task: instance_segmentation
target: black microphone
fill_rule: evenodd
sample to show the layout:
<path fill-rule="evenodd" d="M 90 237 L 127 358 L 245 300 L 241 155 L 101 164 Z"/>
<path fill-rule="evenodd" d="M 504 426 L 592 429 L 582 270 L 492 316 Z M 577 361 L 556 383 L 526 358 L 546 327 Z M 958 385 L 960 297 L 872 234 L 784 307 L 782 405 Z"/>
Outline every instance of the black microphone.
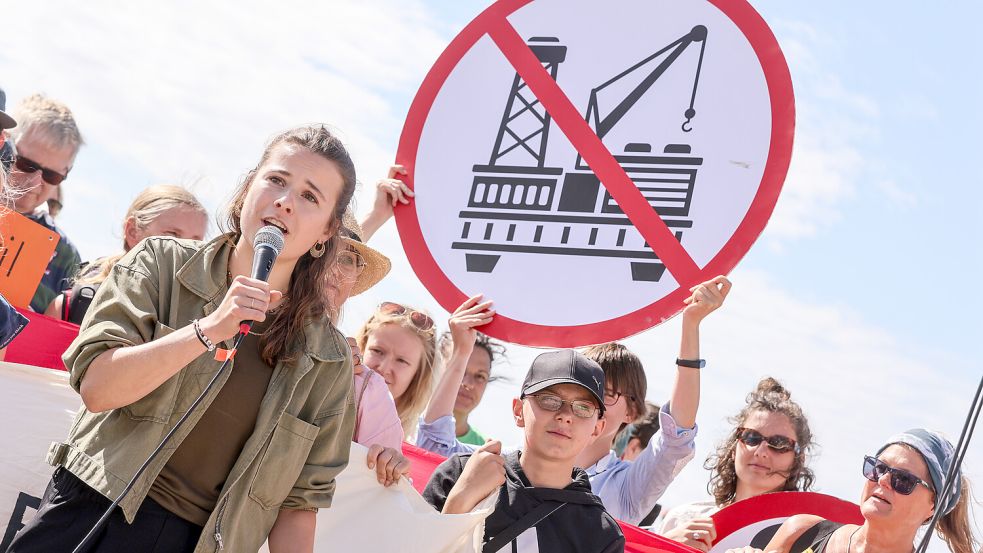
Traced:
<path fill-rule="evenodd" d="M 267 282 L 273 266 L 284 245 L 284 239 L 283 232 L 278 227 L 271 225 L 266 225 L 257 232 L 253 242 L 254 256 L 252 267 L 252 278 Z M 253 321 L 241 321 L 240 332 L 244 334 L 248 333 Z"/>

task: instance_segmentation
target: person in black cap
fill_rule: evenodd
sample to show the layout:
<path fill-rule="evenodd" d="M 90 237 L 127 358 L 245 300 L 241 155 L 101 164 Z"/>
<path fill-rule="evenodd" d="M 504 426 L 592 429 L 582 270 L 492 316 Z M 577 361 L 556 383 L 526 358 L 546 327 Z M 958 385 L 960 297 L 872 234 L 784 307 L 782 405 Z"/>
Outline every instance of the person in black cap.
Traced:
<path fill-rule="evenodd" d="M 6 95 L 3 89 L 0 89 L 0 164 L 2 164 L 4 171 L 9 173 L 14 157 L 13 143 L 8 139 L 6 130 L 17 126 L 16 120 L 6 113 Z M 5 201 L 8 198 L 4 196 Z"/>
<path fill-rule="evenodd" d="M 502 456 L 500 442 L 491 440 L 472 454 L 455 455 L 436 468 L 424 491 L 424 498 L 437 509 L 446 514 L 469 512 L 493 492 L 497 493 L 494 510 L 485 521 L 483 553 L 492 553 L 507 546 L 511 551 L 536 552 L 615 552 L 624 550 L 625 539 L 616 521 L 605 510 L 599 498 L 592 493 L 587 474 L 574 466 L 576 456 L 604 429 L 604 373 L 598 364 L 572 349 L 542 353 L 533 361 L 522 386 L 520 397 L 512 401 L 515 424 L 524 430 L 524 446 L 518 451 Z"/>

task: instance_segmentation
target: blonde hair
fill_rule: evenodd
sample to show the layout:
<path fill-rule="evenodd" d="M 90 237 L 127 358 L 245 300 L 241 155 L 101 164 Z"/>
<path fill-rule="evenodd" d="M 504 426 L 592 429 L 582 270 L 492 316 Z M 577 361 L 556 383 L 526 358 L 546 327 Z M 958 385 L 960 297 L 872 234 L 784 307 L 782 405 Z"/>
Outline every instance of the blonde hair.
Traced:
<path fill-rule="evenodd" d="M 188 207 L 207 215 L 207 211 L 193 193 L 182 187 L 168 184 L 153 185 L 145 189 L 135 198 L 129 207 L 124 218 L 124 232 L 123 243 L 124 253 L 133 246 L 126 243 L 125 228 L 126 222 L 132 217 L 138 228 L 144 229 L 158 217 L 169 210 L 178 207 Z M 120 253 L 97 261 L 85 271 L 87 276 L 79 278 L 77 282 L 81 284 L 99 284 L 107 278 L 112 268 L 124 254 Z"/>
<path fill-rule="evenodd" d="M 42 94 L 34 94 L 24 99 L 17 107 L 14 117 L 19 124 L 11 130 L 15 144 L 27 136 L 32 136 L 49 146 L 59 149 L 71 149 L 73 159 L 84 142 L 71 110 L 65 105 Z"/>
<path fill-rule="evenodd" d="M 961 477 L 961 497 L 953 510 L 939 519 L 936 529 L 937 534 L 945 541 L 949 549 L 954 553 L 978 553 L 980 545 L 973 534 L 969 513 L 972 499 L 972 490 L 968 479 L 964 473 Z"/>
<path fill-rule="evenodd" d="M 397 325 L 414 333 L 419 337 L 424 347 L 419 366 L 405 392 L 395 402 L 404 434 L 408 439 L 416 434 L 418 419 L 425 409 L 430 399 L 436 379 L 438 361 L 435 328 L 423 330 L 414 325 L 406 314 L 392 315 L 377 312 L 365 322 L 356 335 L 357 346 L 364 352 L 370 335 L 379 328 L 388 324 Z M 407 307 L 408 311 L 413 308 Z"/>

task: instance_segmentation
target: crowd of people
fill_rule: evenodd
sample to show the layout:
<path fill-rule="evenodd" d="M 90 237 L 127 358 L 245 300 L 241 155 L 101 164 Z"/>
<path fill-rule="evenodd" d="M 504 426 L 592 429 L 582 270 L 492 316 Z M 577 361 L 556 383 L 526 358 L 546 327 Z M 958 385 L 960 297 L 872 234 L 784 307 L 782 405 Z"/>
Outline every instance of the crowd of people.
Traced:
<path fill-rule="evenodd" d="M 0 90 L 1 194 L 9 209 L 62 236 L 30 305 L 32 311 L 80 325 L 79 334 L 62 358 L 83 404 L 69 435 L 47 453 L 55 470 L 36 516 L 16 535 L 8 552 L 73 551 L 116 497 L 128 490 L 94 543 L 92 551 L 255 551 L 267 540 L 271 551 L 312 551 L 317 509 L 331 507 L 335 476 L 346 466 L 352 440 L 368 448 L 367 464 L 384 487 L 397 483 L 410 472 L 402 445 L 407 442 L 448 458 L 431 476 L 422 496 L 441 513 L 465 513 L 483 504 L 493 506 L 485 524 L 483 550 L 620 552 L 626 543 L 617 521 L 637 524 L 703 552 L 718 538 L 712 513 L 742 500 L 775 491 L 810 491 L 816 478 L 809 465 L 815 442 L 806 414 L 783 385 L 771 377 L 759 381 L 706 463 L 712 499 L 663 509 L 658 500 L 694 456 L 701 385 L 700 324 L 724 304 L 732 285 L 723 275 L 693 287 L 682 308 L 680 345 L 667 396 L 652 404 L 644 361 L 619 342 L 543 353 L 534 359 L 510 408 L 487 405 L 522 429 L 522 445 L 513 450 L 469 421 L 507 348 L 479 331 L 497 316 L 492 298 L 472 295 L 452 313 L 443 334 L 428 313 L 399 301 L 384 301 L 350 338 L 335 328 L 348 299 L 371 288 L 390 272 L 390 259 L 367 243 L 397 205 L 414 201 L 400 165 L 378 182 L 372 210 L 359 220 L 351 207 L 356 181 L 355 167 L 343 143 L 323 125 L 299 127 L 276 134 L 224 207 L 220 235 L 207 241 L 208 213 L 199 200 L 183 187 L 161 184 L 140 192 L 122 219 L 122 250 L 85 262 L 56 222 L 64 184 L 84 143 L 71 109 L 46 95 L 29 95 L 9 116 Z M 862 525 L 842 524 L 806 514 L 787 519 L 764 550 L 783 552 L 909 551 L 920 527 L 937 511 L 944 513 L 938 531 L 953 553 L 976 553 L 978 545 L 968 522 L 969 481 L 958 472 L 953 494 L 940 496 L 945 474 L 954 461 L 953 445 L 939 433 L 916 428 L 889 438 L 877 453 L 863 458 Z M 268 225 L 280 229 L 284 244 L 267 280 L 253 278 L 254 238 Z M 6 347 L 28 321 L 4 301 L 0 306 L 0 347 Z M 180 428 L 174 426 L 201 395 L 201 402 Z M 233 370 L 220 372 L 221 359 L 232 359 Z M 155 452 L 164 436 L 174 431 L 168 446 Z M 145 472 L 137 469 L 155 453 Z"/>

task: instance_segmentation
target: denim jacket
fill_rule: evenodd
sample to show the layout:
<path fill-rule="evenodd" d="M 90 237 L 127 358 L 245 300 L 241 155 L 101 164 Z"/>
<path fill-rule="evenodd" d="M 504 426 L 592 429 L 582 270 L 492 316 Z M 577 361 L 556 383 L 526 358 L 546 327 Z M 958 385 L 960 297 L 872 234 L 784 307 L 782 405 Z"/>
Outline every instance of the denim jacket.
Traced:
<path fill-rule="evenodd" d="M 292 363 L 278 362 L 258 413 L 255 429 L 240 453 L 194 551 L 255 551 L 263 544 L 281 508 L 313 510 L 330 506 L 337 474 L 346 466 L 355 420 L 352 386 L 353 377 L 350 350 L 343 335 L 326 319 L 310 322 L 295 344 L 300 353 Z M 82 323 L 80 334 L 63 356 L 73 386 L 77 391 L 90 363 L 106 350 L 149 342 L 216 310 L 227 291 L 228 260 L 233 245 L 228 234 L 207 243 L 163 237 L 149 238 L 132 249 L 116 265 L 98 291 Z M 204 389 L 221 365 L 207 351 L 143 398 L 125 407 L 94 414 L 82 407 L 65 442 L 52 444 L 47 461 L 64 467 L 108 498 L 115 499 L 145 460 Z M 131 521 L 163 466 L 211 403 L 229 376 L 227 370 L 166 448 L 149 467 L 120 505 L 127 520 Z"/>

